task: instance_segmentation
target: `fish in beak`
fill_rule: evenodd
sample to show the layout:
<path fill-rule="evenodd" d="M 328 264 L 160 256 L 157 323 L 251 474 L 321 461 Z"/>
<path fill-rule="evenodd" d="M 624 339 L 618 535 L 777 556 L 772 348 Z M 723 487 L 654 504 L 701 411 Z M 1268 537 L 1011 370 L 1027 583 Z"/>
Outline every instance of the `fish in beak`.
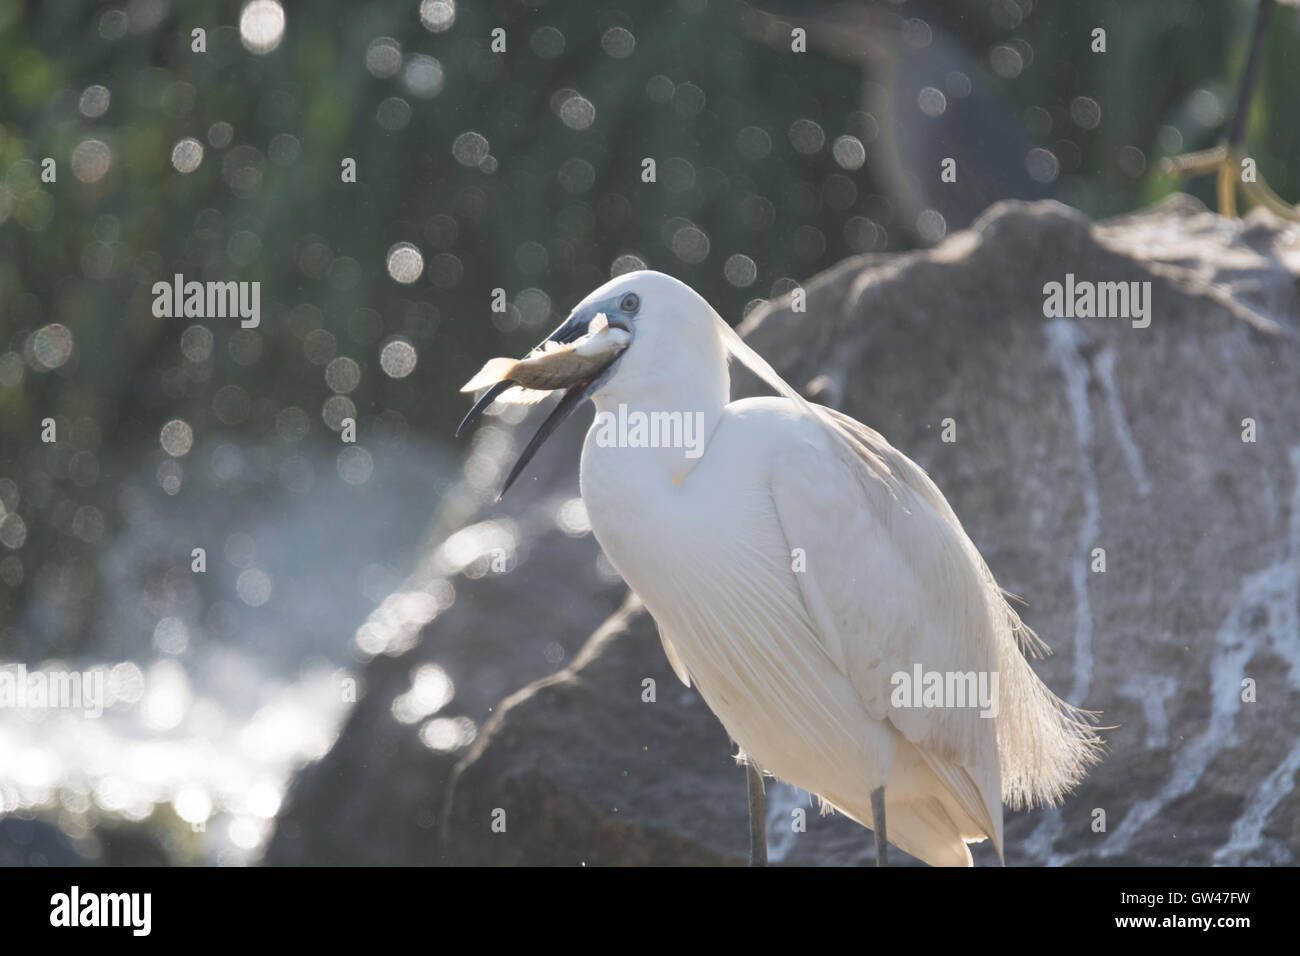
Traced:
<path fill-rule="evenodd" d="M 530 440 L 508 475 L 497 500 L 501 499 L 543 443 L 599 385 L 632 339 L 631 327 L 614 304 L 597 303 L 587 306 L 580 306 L 524 359 L 493 358 L 460 390 L 467 393 L 487 388 L 459 425 L 455 433 L 458 438 L 495 400 L 517 403 L 532 403 L 555 390 L 565 390 L 562 398 Z"/>

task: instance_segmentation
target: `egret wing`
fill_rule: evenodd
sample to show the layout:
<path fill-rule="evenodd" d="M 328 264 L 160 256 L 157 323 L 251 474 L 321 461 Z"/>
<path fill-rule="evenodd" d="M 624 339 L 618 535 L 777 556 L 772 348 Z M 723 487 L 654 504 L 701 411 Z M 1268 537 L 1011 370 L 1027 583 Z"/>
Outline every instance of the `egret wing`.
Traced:
<path fill-rule="evenodd" d="M 795 574 L 807 611 L 828 655 L 851 681 L 870 717 L 891 723 L 918 751 L 971 817 L 1001 847 L 1000 787 L 995 719 L 982 717 L 977 695 L 964 706 L 916 706 L 909 686 L 919 674 L 960 675 L 963 692 L 989 686 L 999 661 L 996 613 L 982 569 L 970 555 L 974 549 L 935 488 L 913 488 L 905 478 L 920 470 L 876 435 L 880 442 L 852 454 L 814 442 L 773 459 L 770 489 L 780 524 L 797 563 L 801 549 L 805 567 Z"/>
<path fill-rule="evenodd" d="M 1002 800 L 1015 808 L 1037 804 L 1054 805 L 1083 777 L 1087 767 L 1099 760 L 1105 748 L 1095 729 L 1098 713 L 1082 710 L 1059 699 L 1036 675 L 1025 656 L 1042 657 L 1051 650 L 1021 621 L 938 488 L 923 470 L 874 431 L 843 413 L 817 406 L 806 406 L 837 434 L 837 454 L 861 480 L 865 475 L 890 487 L 893 497 L 911 511 L 917 507 L 906 503 L 918 498 L 930 506 L 932 515 L 941 519 L 940 533 L 948 542 L 943 551 L 965 572 L 961 575 L 967 599 L 956 607 L 976 608 L 971 598 L 981 592 L 988 611 L 982 645 L 994 652 L 999 681 L 999 711 L 996 723 Z M 965 555 L 964 561 L 956 557 L 959 550 Z"/>

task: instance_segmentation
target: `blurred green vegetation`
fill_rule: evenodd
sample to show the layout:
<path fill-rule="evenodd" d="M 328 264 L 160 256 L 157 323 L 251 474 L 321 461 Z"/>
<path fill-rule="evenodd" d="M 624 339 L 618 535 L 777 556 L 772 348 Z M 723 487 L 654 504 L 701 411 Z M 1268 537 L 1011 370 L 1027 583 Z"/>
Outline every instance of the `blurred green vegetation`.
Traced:
<path fill-rule="evenodd" d="M 292 4 L 278 48 L 258 55 L 241 43 L 238 6 L 219 2 L 0 3 L 0 438 L 1 516 L 0 653 L 32 656 L 78 648 L 84 633 L 15 639 L 35 563 L 87 566 L 121 520 L 115 491 L 126 463 L 167 461 L 157 436 L 168 419 L 187 421 L 198 445 L 216 433 L 252 447 L 272 440 L 286 407 L 307 412 L 310 442 L 336 442 L 321 410 L 336 390 L 322 372 L 337 355 L 355 359 L 363 373 L 351 393 L 362 433 L 393 426 L 442 442 L 465 407 L 455 388 L 489 355 L 522 353 L 614 268 L 640 262 L 689 281 L 729 319 L 853 253 L 907 248 L 919 240 L 912 211 L 875 162 L 879 142 L 927 134 L 913 90 L 892 88 L 897 58 L 934 56 L 935 82 L 957 112 L 962 74 L 979 99 L 965 125 L 942 144 L 1006 170 L 1005 195 L 1053 194 L 1097 217 L 1133 209 L 1176 188 L 1155 173 L 1159 158 L 1213 144 L 1229 116 L 1253 3 L 984 1 L 773 5 L 771 21 L 737 0 L 626 0 L 616 3 L 458 2 L 449 29 L 427 29 L 418 0 Z M 1274 15 L 1246 144 L 1281 195 L 1300 199 L 1297 130 L 1287 122 L 1296 84 L 1297 12 L 1283 6 Z M 174 275 L 262 282 L 261 327 L 245 333 L 233 319 L 207 321 L 211 350 L 181 348 L 190 320 L 153 318 L 151 285 Z M 806 22 L 873 40 L 874 49 L 789 51 L 788 26 Z M 1054 156 L 1060 170 L 1025 193 L 1022 141 L 995 132 L 1007 128 Z M 67 328 L 76 347 L 54 368 L 42 364 L 34 335 L 54 322 Z M 424 273 L 410 286 L 393 281 L 385 257 L 401 241 L 421 250 Z M 380 370 L 379 350 L 397 336 L 419 353 L 414 374 L 396 379 Z M 203 161 L 188 175 L 172 164 L 172 148 L 187 136 L 203 144 Z M 103 535 L 79 535 L 72 525 L 81 504 L 104 515 Z M 891 123 L 872 115 L 868 91 L 897 94 Z M 39 422 L 50 415 L 72 443 L 42 447 Z M 865 166 L 834 147 L 846 135 L 866 148 Z M 493 288 L 505 288 L 512 310 L 494 317 L 488 306 Z M 489 155 L 453 145 L 470 130 L 485 138 Z M 96 586 L 42 592 L 94 603 Z M 90 140 L 108 147 L 107 169 L 83 151 Z M 640 182 L 642 158 L 656 158 L 658 182 Z M 1089 51 L 1094 27 L 1107 29 L 1107 53 Z M 357 183 L 340 181 L 343 158 L 356 159 Z M 57 182 L 40 181 L 43 158 L 57 161 Z M 206 29 L 206 52 L 191 51 L 191 29 Z M 490 50 L 492 29 L 506 30 L 506 53 Z M 96 456 L 96 468 L 71 463 L 80 451 Z M 1189 188 L 1212 203 L 1208 179 Z M 930 170 L 904 169 L 903 176 L 929 181 Z"/>

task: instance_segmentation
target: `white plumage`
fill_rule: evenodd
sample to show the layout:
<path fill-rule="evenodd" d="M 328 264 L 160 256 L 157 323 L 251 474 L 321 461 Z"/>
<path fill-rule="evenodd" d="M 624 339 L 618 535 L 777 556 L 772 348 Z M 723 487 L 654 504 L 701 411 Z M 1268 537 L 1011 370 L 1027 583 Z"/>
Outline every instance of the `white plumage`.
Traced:
<path fill-rule="evenodd" d="M 931 865 L 970 865 L 968 842 L 989 838 L 1002 856 L 1002 807 L 1056 802 L 1081 776 L 1101 746 L 1085 714 L 1060 701 L 1034 674 L 1023 653 L 1046 649 L 1020 621 L 941 493 L 921 469 L 873 431 L 845 415 L 807 403 L 737 336 L 691 288 L 661 273 L 638 272 L 618 277 L 588 297 L 589 309 L 634 293 L 639 301 L 631 345 L 591 389 L 599 413 L 700 413 L 707 442 L 698 458 L 672 447 L 622 447 L 602 442 L 594 425 L 581 453 L 581 488 L 593 530 L 605 553 L 656 620 L 667 656 L 680 680 L 694 685 L 746 756 L 762 770 L 807 790 L 867 827 L 873 827 L 870 793 L 883 785 L 888 839 Z M 924 671 L 998 673 L 998 715 L 988 719 L 972 707 L 904 708 L 891 703 L 891 674 Z M 728 355 L 741 359 L 781 395 L 729 402 Z M 806 569 L 795 570 L 797 548 Z"/>

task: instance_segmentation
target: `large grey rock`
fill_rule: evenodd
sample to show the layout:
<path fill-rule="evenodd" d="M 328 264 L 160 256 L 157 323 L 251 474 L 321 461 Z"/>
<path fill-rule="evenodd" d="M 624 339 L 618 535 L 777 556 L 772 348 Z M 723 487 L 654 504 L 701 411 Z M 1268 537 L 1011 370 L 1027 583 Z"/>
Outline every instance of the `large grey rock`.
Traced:
<path fill-rule="evenodd" d="M 1009 864 L 1295 862 L 1300 841 L 1300 713 L 1294 705 L 1300 677 L 1300 250 L 1296 230 L 1261 216 L 1230 223 L 1179 197 L 1141 214 L 1096 225 L 1057 203 L 1003 203 L 932 251 L 852 259 L 807 283 L 807 311 L 795 314 L 784 301 L 751 316 L 743 331 L 793 385 L 877 428 L 935 478 L 1004 587 L 1026 599 L 1023 616 L 1058 652 L 1037 666 L 1048 685 L 1074 703 L 1104 712 L 1109 753 L 1060 809 L 1008 815 Z M 744 782 L 723 732 L 695 693 L 673 679 L 646 614 L 631 600 L 600 626 L 570 665 L 511 694 L 493 713 L 453 772 L 444 757 L 436 768 L 386 716 L 395 684 L 382 675 L 411 661 L 377 661 L 366 695 L 332 753 L 300 783 L 286 820 L 307 860 L 327 841 L 334 858 L 418 862 L 478 863 L 740 863 L 746 848 Z M 562 631 L 621 601 L 621 585 L 596 582 L 594 543 L 552 534 L 532 538 L 515 573 L 478 580 L 426 630 L 411 659 L 456 660 L 459 673 L 492 666 L 519 633 L 528 641 L 573 639 Z M 770 788 L 769 827 L 773 857 L 789 863 L 854 863 L 868 859 L 867 833 L 840 817 L 820 817 L 792 787 Z M 1069 274 L 1088 281 L 1150 281 L 1153 310 L 1148 329 L 1117 318 L 1044 319 L 1042 287 Z M 574 492 L 578 428 L 545 458 L 528 510 Z M 806 832 L 792 832 L 793 810 L 807 809 Z M 1106 572 L 1093 572 L 1093 548 L 1105 548 Z M 1246 418 L 1255 420 L 1256 442 L 1241 440 Z M 952 419 L 957 441 L 942 442 L 944 419 Z M 1253 681 L 1255 702 L 1242 702 L 1242 680 Z M 642 700 L 645 679 L 655 681 L 655 702 Z M 329 781 L 344 788 L 331 803 Z"/>

